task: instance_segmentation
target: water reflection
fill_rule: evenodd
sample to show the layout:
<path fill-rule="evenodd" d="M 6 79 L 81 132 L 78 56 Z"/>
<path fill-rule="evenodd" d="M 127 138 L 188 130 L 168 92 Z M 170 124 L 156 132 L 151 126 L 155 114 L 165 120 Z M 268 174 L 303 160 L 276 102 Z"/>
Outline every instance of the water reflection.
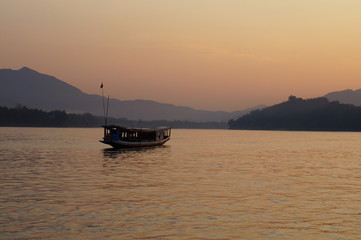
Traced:
<path fill-rule="evenodd" d="M 163 146 L 158 146 L 142 148 L 124 148 L 120 149 L 110 148 L 103 149 L 103 155 L 104 159 L 113 159 L 118 158 L 125 159 L 127 158 L 136 156 L 137 154 L 141 154 L 155 152 L 159 150 L 164 149 L 170 148 L 170 146 L 166 145 L 161 145 Z"/>
<path fill-rule="evenodd" d="M 176 136 L 168 146 L 137 149 L 105 149 L 94 138 L 100 129 L 0 129 L 0 239 L 255 239 L 361 239 L 361 213 L 360 202 L 361 194 L 360 133 L 334 133 L 206 130 L 176 130 Z"/>
<path fill-rule="evenodd" d="M 103 162 L 102 166 L 105 174 L 108 174 L 112 172 L 121 173 L 137 172 L 139 174 L 150 171 L 154 171 L 152 169 L 162 166 L 169 160 L 170 146 L 156 146 L 158 147 L 141 148 L 115 149 L 111 148 L 103 149 Z"/>

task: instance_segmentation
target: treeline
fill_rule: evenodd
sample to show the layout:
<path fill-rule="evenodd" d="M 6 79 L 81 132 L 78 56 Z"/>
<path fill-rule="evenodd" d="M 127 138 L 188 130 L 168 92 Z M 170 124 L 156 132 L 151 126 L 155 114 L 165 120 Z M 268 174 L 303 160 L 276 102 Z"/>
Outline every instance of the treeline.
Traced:
<path fill-rule="evenodd" d="M 99 127 L 105 124 L 104 118 L 87 113 L 83 114 L 78 114 L 68 113 L 58 110 L 49 112 L 36 109 L 31 109 L 20 105 L 14 108 L 0 107 L 0 126 L 25 127 Z M 173 128 L 183 128 L 206 129 L 224 129 L 228 127 L 227 122 L 201 122 L 179 121 L 167 121 L 163 120 L 155 121 L 130 120 L 123 118 L 115 119 L 117 118 L 107 118 L 107 124 L 112 124 L 133 127 L 146 127 L 169 126 Z"/>
<path fill-rule="evenodd" d="M 259 110 L 253 111 L 236 120 L 231 120 L 228 122 L 230 129 L 261 130 L 290 130 L 313 131 L 361 131 L 361 107 L 357 107 L 349 104 L 342 104 L 336 101 L 331 102 L 326 98 L 303 99 L 290 96 L 287 102 L 279 104 Z"/>

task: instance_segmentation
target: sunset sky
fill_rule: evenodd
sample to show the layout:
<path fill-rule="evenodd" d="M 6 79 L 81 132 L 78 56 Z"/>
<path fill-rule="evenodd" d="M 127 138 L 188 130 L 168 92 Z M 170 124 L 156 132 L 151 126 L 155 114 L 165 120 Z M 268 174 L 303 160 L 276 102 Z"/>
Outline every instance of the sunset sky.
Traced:
<path fill-rule="evenodd" d="M 103 81 L 106 94 L 122 100 L 144 99 L 207 110 L 239 110 L 261 104 L 271 105 L 286 100 L 290 94 L 305 98 L 318 97 L 332 91 L 361 88 L 361 0 L 131 0 L 0 0 L 0 68 L 16 69 L 26 66 L 42 73 L 52 75 L 91 94 L 101 94 L 99 86 Z"/>

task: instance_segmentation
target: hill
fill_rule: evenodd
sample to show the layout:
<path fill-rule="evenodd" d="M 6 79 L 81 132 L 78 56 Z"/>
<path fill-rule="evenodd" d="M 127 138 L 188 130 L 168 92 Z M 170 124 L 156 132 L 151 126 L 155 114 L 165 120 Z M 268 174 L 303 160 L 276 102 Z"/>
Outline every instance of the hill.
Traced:
<path fill-rule="evenodd" d="M 66 83 L 52 76 L 46 75 L 25 67 L 18 70 L 4 69 L 0 69 L 0 106 L 14 107 L 19 104 L 29 107 L 47 111 L 64 110 L 70 113 L 90 113 L 94 115 L 103 116 L 102 101 L 102 96 L 96 95 L 86 94 L 79 89 Z M 176 120 L 201 122 L 212 121 L 227 121 L 230 119 L 241 116 L 252 109 L 232 112 L 198 110 L 187 107 L 173 105 L 147 100 L 140 100 L 122 101 L 112 98 L 110 101 L 109 115 L 116 118 L 125 118 L 133 120 L 165 120 L 172 121 Z"/>
<path fill-rule="evenodd" d="M 230 120 L 229 125 L 231 129 L 269 130 L 294 130 L 317 131 L 361 131 L 361 107 L 357 107 L 349 104 L 342 104 L 336 101 L 331 102 L 325 98 L 303 99 L 290 96 L 288 101 L 260 110 L 253 111 L 236 120 Z"/>

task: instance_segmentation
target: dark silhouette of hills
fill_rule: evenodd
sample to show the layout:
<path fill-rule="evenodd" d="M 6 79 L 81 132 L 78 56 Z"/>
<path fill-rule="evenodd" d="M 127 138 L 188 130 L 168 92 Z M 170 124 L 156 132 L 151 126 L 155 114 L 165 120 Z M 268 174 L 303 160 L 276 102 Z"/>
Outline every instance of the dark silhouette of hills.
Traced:
<path fill-rule="evenodd" d="M 290 96 L 288 101 L 260 110 L 253 111 L 235 120 L 231 120 L 228 122 L 231 129 L 267 130 L 292 130 L 315 131 L 361 131 L 361 108 L 350 104 L 342 104 L 336 101 L 331 102 L 325 98 L 303 99 Z"/>
<path fill-rule="evenodd" d="M 103 101 L 102 97 L 98 95 L 86 94 L 79 89 L 64 82 L 52 76 L 40 73 L 26 67 L 17 70 L 5 69 L 0 69 L 0 106 L 14 107 L 19 104 L 29 107 L 47 111 L 64 110 L 70 113 L 89 113 L 99 116 L 103 116 Z M 239 117 L 253 109 L 248 109 L 241 111 L 230 112 L 197 110 L 188 107 L 178 106 L 147 100 L 141 100 L 121 101 L 111 97 L 110 102 L 109 116 L 134 120 L 142 119 L 147 121 L 154 120 L 165 120 L 172 121 L 176 120 L 201 122 L 212 121 L 227 121 L 230 119 Z"/>
<path fill-rule="evenodd" d="M 356 106 L 361 106 L 361 89 L 356 90 L 346 89 L 348 90 L 337 91 L 326 94 L 327 95 L 323 96 L 332 101 L 339 101 L 340 103 L 351 104 L 355 105 Z"/>
<path fill-rule="evenodd" d="M 48 112 L 36 109 L 30 109 L 23 106 L 19 105 L 14 108 L 0 107 L 0 126 L 23 127 L 99 127 L 105 124 L 104 118 L 87 113 L 83 114 L 69 114 L 64 111 L 57 110 Z M 169 126 L 173 128 L 181 128 L 212 129 L 226 129 L 228 125 L 224 122 L 201 122 L 179 121 L 168 121 L 162 120 L 154 121 L 130 120 L 122 118 L 117 119 L 115 118 L 110 118 L 106 120 L 108 124 L 113 124 L 134 127 L 149 127 L 151 128 L 159 126 Z"/>

